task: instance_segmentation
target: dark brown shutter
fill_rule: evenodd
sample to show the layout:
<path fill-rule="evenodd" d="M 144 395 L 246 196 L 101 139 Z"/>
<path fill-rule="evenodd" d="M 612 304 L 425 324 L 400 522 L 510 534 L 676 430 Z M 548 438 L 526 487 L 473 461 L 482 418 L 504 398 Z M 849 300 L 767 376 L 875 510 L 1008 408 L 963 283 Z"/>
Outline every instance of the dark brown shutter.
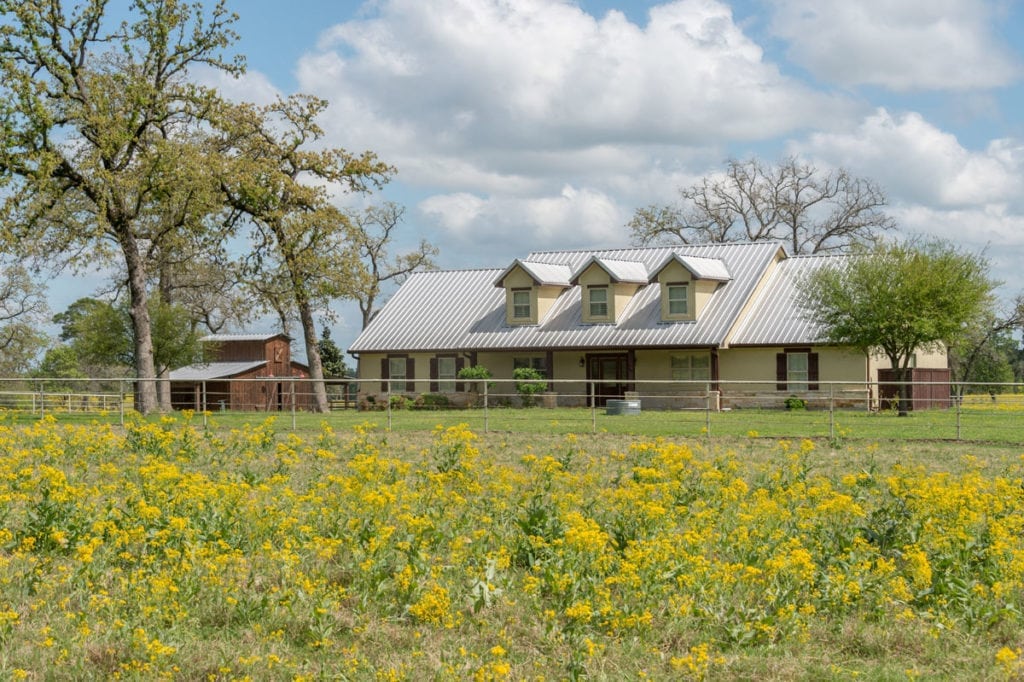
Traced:
<path fill-rule="evenodd" d="M 810 391 L 815 391 L 819 390 L 819 384 L 817 383 L 819 380 L 819 358 L 817 353 L 808 353 L 808 379 L 809 383 L 808 387 Z"/>
<path fill-rule="evenodd" d="M 776 356 L 776 375 L 777 381 L 776 390 L 783 391 L 787 391 L 787 359 L 785 353 L 778 353 Z"/>
<path fill-rule="evenodd" d="M 712 349 L 710 353 L 710 368 L 711 390 L 716 391 L 720 391 L 719 382 L 719 355 L 717 349 Z"/>
<path fill-rule="evenodd" d="M 546 351 L 545 362 L 545 369 L 546 379 L 550 381 L 554 378 L 553 358 L 554 356 L 553 351 Z M 553 390 L 553 387 L 549 387 Z"/>
<path fill-rule="evenodd" d="M 430 381 L 429 388 L 429 392 L 436 393 L 439 391 L 438 378 L 438 360 L 435 356 L 429 359 L 429 377 Z"/>
<path fill-rule="evenodd" d="M 404 390 L 407 392 L 415 392 L 415 360 L 411 357 L 406 358 L 406 376 L 407 382 Z"/>
<path fill-rule="evenodd" d="M 382 381 L 381 385 L 381 389 L 384 393 L 388 391 L 389 367 L 389 359 L 386 357 L 381 359 L 381 377 Z"/>
<path fill-rule="evenodd" d="M 459 373 L 465 366 L 465 358 L 461 356 L 456 358 L 456 377 Z M 456 382 L 455 387 L 456 392 L 465 392 L 465 382 Z"/>

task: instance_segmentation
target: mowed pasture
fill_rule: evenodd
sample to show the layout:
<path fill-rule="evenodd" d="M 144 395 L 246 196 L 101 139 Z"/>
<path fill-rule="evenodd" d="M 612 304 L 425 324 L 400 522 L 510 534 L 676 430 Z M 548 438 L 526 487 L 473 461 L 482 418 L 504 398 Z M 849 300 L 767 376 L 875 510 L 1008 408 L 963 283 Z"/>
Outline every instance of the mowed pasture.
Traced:
<path fill-rule="evenodd" d="M 508 410 L 534 428 L 479 429 L 447 421 L 460 413 L 405 414 L 437 425 L 384 429 L 380 413 L 359 415 L 364 423 L 341 425 L 339 415 L 267 418 L 178 414 L 152 419 L 74 421 L 7 413 L 0 417 L 0 675 L 5 679 L 357 680 L 498 679 L 1017 679 L 1024 675 L 1024 458 L 1024 446 L 996 442 L 902 441 L 847 434 L 779 437 L 760 422 L 737 423 L 733 432 L 658 433 L 647 414 L 620 416 L 596 433 L 553 410 Z M 932 418 L 922 412 L 903 419 L 878 414 L 862 417 L 913 424 Z M 775 423 L 814 418 L 816 413 L 775 413 Z"/>

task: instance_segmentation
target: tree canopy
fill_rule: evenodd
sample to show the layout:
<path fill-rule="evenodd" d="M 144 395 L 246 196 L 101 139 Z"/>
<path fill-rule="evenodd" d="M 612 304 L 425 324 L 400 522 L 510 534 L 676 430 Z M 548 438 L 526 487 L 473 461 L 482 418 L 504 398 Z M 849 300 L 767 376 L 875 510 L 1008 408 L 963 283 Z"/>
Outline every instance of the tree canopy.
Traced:
<path fill-rule="evenodd" d="M 356 155 L 339 148 L 319 149 L 315 147 L 324 134 L 316 120 L 328 104 L 314 97 L 298 95 L 261 107 L 245 104 L 227 106 L 221 131 L 225 148 L 237 152 L 227 157 L 220 181 L 230 207 L 251 224 L 250 242 L 253 248 L 242 265 L 246 278 L 253 282 L 276 282 L 296 312 L 301 327 L 318 411 L 329 411 L 314 315 L 331 298 L 343 295 L 352 287 L 354 253 L 349 244 L 350 227 L 344 214 L 331 204 L 331 192 L 362 192 L 387 182 L 394 169 L 377 159 L 371 151 Z M 284 300 L 277 296 L 277 306 L 284 310 Z"/>
<path fill-rule="evenodd" d="M 934 240 L 922 242 L 888 243 L 835 260 L 811 273 L 798 284 L 798 302 L 805 316 L 820 327 L 826 341 L 854 347 L 866 353 L 883 353 L 894 368 L 907 370 L 916 350 L 926 350 L 958 344 L 972 322 L 993 304 L 995 283 L 988 277 L 988 262 L 981 256 L 964 252 L 948 242 Z M 905 400 L 900 400 L 900 410 L 905 409 Z"/>
<path fill-rule="evenodd" d="M 678 189 L 680 200 L 677 204 L 653 205 L 637 210 L 628 224 L 635 244 L 692 244 L 722 242 L 777 241 L 785 243 L 792 254 L 847 252 L 854 247 L 872 244 L 882 233 L 895 227 L 895 221 L 883 211 L 887 199 L 880 187 L 868 179 L 857 177 L 844 168 L 825 171 L 791 156 L 774 165 L 766 165 L 756 158 L 744 161 L 729 160 L 724 173 L 708 176 L 691 186 Z"/>
<path fill-rule="evenodd" d="M 151 282 L 146 250 L 154 243 L 169 244 L 207 229 L 203 214 L 217 209 L 216 185 L 211 183 L 204 142 L 211 112 L 216 111 L 217 93 L 190 80 L 188 70 L 201 64 L 233 74 L 242 72 L 242 61 L 224 59 L 220 53 L 236 38 L 230 26 L 235 20 L 220 1 L 208 12 L 200 4 L 169 0 L 137 0 L 129 4 L 129 19 L 115 23 L 107 13 L 108 0 L 89 0 L 67 8 L 62 0 L 0 0 L 0 185 L 5 187 L 0 237 L 22 257 L 74 266 L 93 265 L 108 257 L 120 261 L 126 274 L 138 388 L 136 408 L 145 413 L 157 408 L 156 376 L 148 299 Z"/>

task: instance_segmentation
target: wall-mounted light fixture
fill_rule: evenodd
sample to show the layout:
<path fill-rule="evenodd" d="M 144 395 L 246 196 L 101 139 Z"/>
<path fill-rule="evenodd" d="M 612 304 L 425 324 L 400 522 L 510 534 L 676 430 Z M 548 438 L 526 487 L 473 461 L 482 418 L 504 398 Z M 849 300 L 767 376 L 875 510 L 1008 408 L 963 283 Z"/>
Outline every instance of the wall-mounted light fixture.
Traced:
<path fill-rule="evenodd" d="M 585 360 L 584 356 L 580 356 L 579 361 L 579 367 L 581 367 L 581 368 L 585 366 Z"/>

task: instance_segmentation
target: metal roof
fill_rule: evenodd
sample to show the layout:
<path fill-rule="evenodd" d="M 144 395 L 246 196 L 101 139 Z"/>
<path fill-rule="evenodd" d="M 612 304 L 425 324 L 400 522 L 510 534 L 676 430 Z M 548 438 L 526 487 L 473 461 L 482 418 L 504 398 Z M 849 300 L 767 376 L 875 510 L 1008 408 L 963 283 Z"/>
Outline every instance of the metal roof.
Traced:
<path fill-rule="evenodd" d="M 806 345 L 823 342 L 824 337 L 820 329 L 809 320 L 798 305 L 798 283 L 802 278 L 823 267 L 836 266 L 844 262 L 847 257 L 834 255 L 792 257 L 780 262 L 752 303 L 750 312 L 737 327 L 729 342 L 731 346 Z"/>
<path fill-rule="evenodd" d="M 291 340 L 291 337 L 282 333 L 263 333 L 261 334 L 256 333 L 252 334 L 213 334 L 202 337 L 200 341 L 209 342 L 253 341 L 264 341 L 278 337 L 283 337 Z"/>
<path fill-rule="evenodd" d="M 563 266 L 548 263 L 517 259 L 501 273 L 494 281 L 494 285 L 499 287 L 503 286 L 502 282 L 509 273 L 518 266 L 528 273 L 538 285 L 546 285 L 569 286 L 570 270 Z"/>
<path fill-rule="evenodd" d="M 170 371 L 170 381 L 197 381 L 229 378 L 250 370 L 263 366 L 268 363 L 264 360 L 258 361 L 222 362 L 216 362 L 201 364 L 195 364 L 176 369 Z"/>
<path fill-rule="evenodd" d="M 671 262 L 676 261 L 683 265 L 695 278 L 720 281 L 727 281 L 731 279 L 728 269 L 720 259 L 677 254 L 671 254 L 665 260 L 655 271 L 655 275 Z"/>
<path fill-rule="evenodd" d="M 645 265 L 638 261 L 628 261 L 592 256 L 582 263 L 573 273 L 571 283 L 576 285 L 580 276 L 591 264 L 596 264 L 606 272 L 614 282 L 625 282 L 643 284 L 649 283 L 650 276 Z"/>
<path fill-rule="evenodd" d="M 696 322 L 662 322 L 659 285 L 643 285 L 619 314 L 617 323 L 593 324 L 583 323 L 580 287 L 566 287 L 538 325 L 507 325 L 505 292 L 493 284 L 504 271 L 493 269 L 420 272 L 410 276 L 350 347 L 349 352 L 428 352 L 476 350 L 637 348 L 641 347 L 720 346 L 751 295 L 782 249 L 775 243 L 752 243 L 573 251 L 533 252 L 523 262 L 565 266 L 572 273 L 591 258 L 640 263 L 649 276 L 673 254 L 719 260 L 732 279 L 719 285 Z"/>

